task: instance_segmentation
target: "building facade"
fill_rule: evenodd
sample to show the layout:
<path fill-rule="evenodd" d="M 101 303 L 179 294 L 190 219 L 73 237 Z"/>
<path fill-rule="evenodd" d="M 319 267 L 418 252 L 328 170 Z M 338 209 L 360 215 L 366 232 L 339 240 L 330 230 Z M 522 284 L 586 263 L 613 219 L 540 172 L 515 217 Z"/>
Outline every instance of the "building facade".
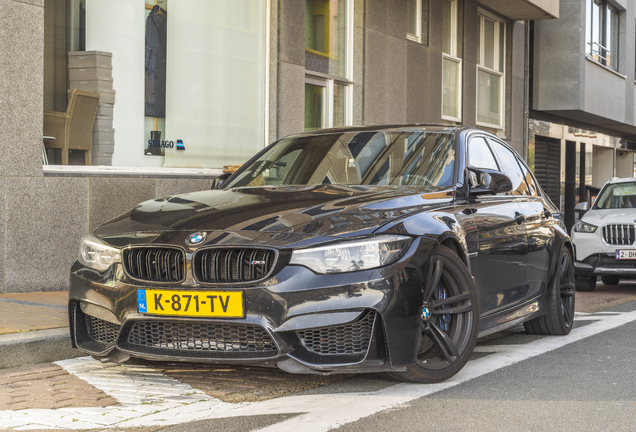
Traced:
<path fill-rule="evenodd" d="M 534 21 L 531 26 L 532 54 L 529 62 L 532 74 L 529 132 L 529 161 L 540 183 L 564 213 L 566 225 L 571 228 L 575 219 L 573 208 L 577 202 L 587 200 L 591 203 L 600 187 L 612 177 L 635 177 L 636 125 L 635 108 L 636 6 L 632 0 L 561 0 L 558 20 Z"/>
<path fill-rule="evenodd" d="M 148 199 L 208 188 L 223 166 L 242 163 L 268 143 L 289 134 L 330 126 L 415 123 L 479 126 L 496 133 L 523 154 L 527 152 L 524 128 L 529 75 L 526 66 L 528 33 L 527 20 L 548 20 L 559 17 L 559 0 L 220 0 L 121 0 L 114 2 L 91 0 L 0 0 L 0 133 L 3 138 L 0 167 L 0 293 L 66 290 L 69 268 L 76 255 L 79 239 L 107 220 Z M 71 150 L 68 165 L 61 165 L 57 150 L 45 150 L 47 137 L 43 137 L 43 111 L 66 111 L 70 91 L 85 85 L 95 85 L 104 109 L 99 111 L 93 132 L 93 161 L 104 165 L 82 166 L 83 154 Z M 91 53 L 106 61 L 88 65 L 74 61 Z"/>

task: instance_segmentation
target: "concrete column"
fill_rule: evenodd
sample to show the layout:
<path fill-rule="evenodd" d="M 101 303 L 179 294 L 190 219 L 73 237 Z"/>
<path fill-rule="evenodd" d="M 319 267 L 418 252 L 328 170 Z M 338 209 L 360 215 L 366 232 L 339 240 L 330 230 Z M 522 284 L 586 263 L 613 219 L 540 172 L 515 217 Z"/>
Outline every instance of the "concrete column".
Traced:
<path fill-rule="evenodd" d="M 564 222 L 569 233 L 575 222 L 575 217 L 574 208 L 575 204 L 576 172 L 576 142 L 570 141 L 565 141 L 565 180 L 564 203 Z"/>
<path fill-rule="evenodd" d="M 579 185 L 579 202 L 583 202 L 587 199 L 586 192 L 585 178 L 587 173 L 586 172 L 585 159 L 586 161 L 586 143 L 582 142 L 579 145 L 579 180 L 580 178 Z"/>
<path fill-rule="evenodd" d="M 633 152 L 625 150 L 616 150 L 616 177 L 634 177 L 634 171 Z"/>
<path fill-rule="evenodd" d="M 2 143 L 2 150 L 0 154 L 0 176 L 42 176 L 42 158 L 43 104 L 44 0 L 28 2 L 24 1 L 0 0 L 0 139 Z"/>
<path fill-rule="evenodd" d="M 600 188 L 610 179 L 614 176 L 614 149 L 608 147 L 594 146 L 593 150 L 592 169 L 593 178 L 592 181 L 594 187 Z"/>
<path fill-rule="evenodd" d="M 278 58 L 277 71 L 277 103 L 276 136 L 280 137 L 304 131 L 305 43 L 305 2 L 294 0 L 279 0 L 277 20 L 278 24 L 277 53 Z"/>

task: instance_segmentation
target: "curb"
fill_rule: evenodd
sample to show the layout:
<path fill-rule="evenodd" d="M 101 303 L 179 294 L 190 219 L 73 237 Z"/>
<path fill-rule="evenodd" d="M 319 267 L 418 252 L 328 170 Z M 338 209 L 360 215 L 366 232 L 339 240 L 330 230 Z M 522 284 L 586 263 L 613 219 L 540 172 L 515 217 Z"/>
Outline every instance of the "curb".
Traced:
<path fill-rule="evenodd" d="M 53 329 L 41 330 L 0 335 L 0 369 L 10 368 L 33 364 L 50 362 L 78 357 L 84 355 L 80 350 L 71 347 L 70 333 L 68 328 Z"/>

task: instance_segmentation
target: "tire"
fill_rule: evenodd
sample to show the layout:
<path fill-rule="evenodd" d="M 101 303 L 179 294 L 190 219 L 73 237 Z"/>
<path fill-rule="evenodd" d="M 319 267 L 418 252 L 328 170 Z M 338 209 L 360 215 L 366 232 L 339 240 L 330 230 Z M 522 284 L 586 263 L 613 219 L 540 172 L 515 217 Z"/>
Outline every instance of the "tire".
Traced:
<path fill-rule="evenodd" d="M 558 265 L 553 276 L 553 281 L 552 288 L 548 294 L 549 298 L 547 306 L 547 314 L 533 319 L 523 324 L 526 330 L 529 334 L 551 335 L 567 335 L 571 331 L 573 324 L 575 308 L 575 293 L 574 284 L 573 263 L 570 251 L 564 245 L 559 256 Z"/>
<path fill-rule="evenodd" d="M 479 315 L 478 299 L 473 279 L 463 261 L 449 248 L 440 245 L 432 261 L 430 272 L 424 287 L 421 322 L 422 333 L 419 352 L 416 363 L 407 367 L 407 371 L 384 373 L 380 376 L 403 382 L 432 383 L 444 381 L 458 373 L 470 358 L 477 340 Z M 430 312 L 428 318 L 423 317 L 425 307 Z"/>
<path fill-rule="evenodd" d="M 596 285 L 596 276 L 592 276 L 588 277 L 575 277 L 575 287 L 576 291 L 589 292 L 594 290 Z"/>
<path fill-rule="evenodd" d="M 601 279 L 604 285 L 618 285 L 620 281 L 620 277 L 615 275 L 609 275 L 605 276 L 601 276 Z"/>

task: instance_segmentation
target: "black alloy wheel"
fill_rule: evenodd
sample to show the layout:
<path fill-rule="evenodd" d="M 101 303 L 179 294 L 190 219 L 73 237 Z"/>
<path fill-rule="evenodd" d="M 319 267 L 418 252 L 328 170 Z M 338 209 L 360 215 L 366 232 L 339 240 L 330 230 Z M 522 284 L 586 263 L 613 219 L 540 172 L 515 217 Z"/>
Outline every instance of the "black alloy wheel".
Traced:
<path fill-rule="evenodd" d="M 553 277 L 553 285 L 549 294 L 548 310 L 546 315 L 538 317 L 523 324 L 526 330 L 529 334 L 553 335 L 567 335 L 571 330 L 574 322 L 575 302 L 575 294 L 573 264 L 570 251 L 563 245 L 560 255 L 560 258 Z"/>
<path fill-rule="evenodd" d="M 447 380 L 462 369 L 472 354 L 478 336 L 478 299 L 473 279 L 463 261 L 450 248 L 440 245 L 433 259 L 427 282 L 423 288 L 423 300 L 421 310 L 421 323 L 422 335 L 416 363 L 407 367 L 407 372 L 387 373 L 381 375 L 399 381 L 425 383 L 434 383 Z"/>

